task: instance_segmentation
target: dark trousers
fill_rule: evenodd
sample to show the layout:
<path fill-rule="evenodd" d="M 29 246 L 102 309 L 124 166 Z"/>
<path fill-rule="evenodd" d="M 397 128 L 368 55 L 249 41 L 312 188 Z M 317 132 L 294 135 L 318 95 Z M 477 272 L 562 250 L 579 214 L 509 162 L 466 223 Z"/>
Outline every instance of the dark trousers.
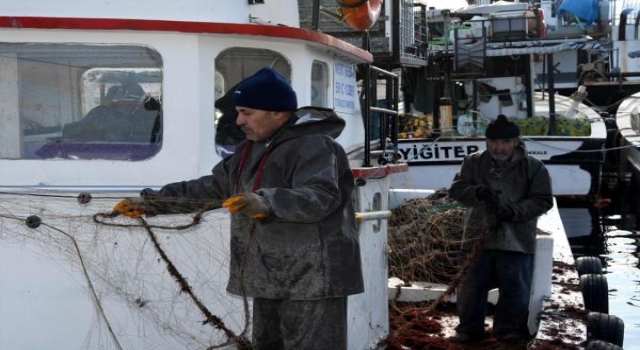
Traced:
<path fill-rule="evenodd" d="M 305 349 L 314 350 L 347 350 L 347 297 L 315 300 L 274 300 L 257 298 L 253 299 L 253 350 L 301 350 Z"/>
<path fill-rule="evenodd" d="M 489 250 L 483 250 L 473 265 L 462 279 L 457 292 L 457 308 L 460 321 L 455 331 L 475 335 L 484 334 L 485 311 L 489 289 L 497 283 L 499 291 L 498 303 L 495 308 L 493 327 L 493 333 L 495 337 L 499 338 L 507 334 L 514 334 L 529 336 L 527 325 L 533 270 L 534 255 L 517 252 Z"/>

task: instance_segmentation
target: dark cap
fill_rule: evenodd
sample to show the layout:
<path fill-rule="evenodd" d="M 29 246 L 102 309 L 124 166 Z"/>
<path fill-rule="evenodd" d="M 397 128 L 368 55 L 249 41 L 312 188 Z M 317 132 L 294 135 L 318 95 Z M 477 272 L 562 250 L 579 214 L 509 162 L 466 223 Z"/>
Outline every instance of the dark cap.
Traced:
<path fill-rule="evenodd" d="M 511 139 L 516 138 L 520 136 L 520 130 L 519 126 L 515 123 L 508 120 L 505 115 L 501 114 L 497 116 L 496 120 L 490 123 L 489 124 L 486 129 L 486 138 L 495 140 L 498 139 Z"/>
<path fill-rule="evenodd" d="M 258 72 L 242 81 L 235 90 L 233 97 L 234 105 L 275 112 L 294 111 L 297 109 L 297 97 L 291 86 L 284 77 L 274 70 L 270 68 L 262 68 Z"/>

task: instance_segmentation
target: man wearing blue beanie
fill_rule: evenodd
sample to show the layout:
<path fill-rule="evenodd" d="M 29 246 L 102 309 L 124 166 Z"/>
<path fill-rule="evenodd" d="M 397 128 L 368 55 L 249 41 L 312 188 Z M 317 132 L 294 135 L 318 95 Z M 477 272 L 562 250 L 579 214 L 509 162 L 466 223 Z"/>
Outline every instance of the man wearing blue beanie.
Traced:
<path fill-rule="evenodd" d="M 296 94 L 286 79 L 274 70 L 270 68 L 262 68 L 256 73 L 242 82 L 236 89 L 234 95 L 234 101 L 235 105 L 245 107 L 269 111 L 295 111 L 297 108 L 297 98 Z"/>
<path fill-rule="evenodd" d="M 124 199 L 113 209 L 130 217 L 150 216 L 159 214 L 196 212 L 205 206 L 209 209 L 224 207 L 231 211 L 230 276 L 226 290 L 236 295 L 253 298 L 252 349 L 282 349 L 347 350 L 347 297 L 363 292 L 360 252 L 352 198 L 354 180 L 346 153 L 336 140 L 346 125 L 332 110 L 308 107 L 297 109 L 297 97 L 287 80 L 272 68 L 263 68 L 240 83 L 233 94 L 233 100 L 238 114 L 236 123 L 248 138 L 237 146 L 237 151 L 214 167 L 211 174 L 198 179 L 165 185 L 158 192 L 147 188 L 141 192 L 142 200 Z"/>

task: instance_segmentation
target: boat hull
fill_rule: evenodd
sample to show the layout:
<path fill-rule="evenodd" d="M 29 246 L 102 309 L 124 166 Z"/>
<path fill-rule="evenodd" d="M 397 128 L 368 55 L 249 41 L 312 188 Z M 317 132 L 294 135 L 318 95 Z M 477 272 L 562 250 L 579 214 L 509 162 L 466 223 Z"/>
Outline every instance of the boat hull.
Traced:
<path fill-rule="evenodd" d="M 221 346 L 235 349 L 237 340 L 250 339 L 251 299 L 226 293 L 229 266 L 229 237 L 230 217 L 226 208 L 205 212 L 199 220 L 193 214 L 156 216 L 143 221 L 120 216 L 111 217 L 112 208 L 121 198 L 138 196 L 136 192 L 103 191 L 94 193 L 40 189 L 20 190 L 3 188 L 0 206 L 0 260 L 5 268 L 0 276 L 3 294 L 0 310 L 0 349 L 38 349 L 48 343 L 52 349 L 203 349 Z M 354 196 L 358 212 L 358 231 L 366 292 L 348 297 L 349 349 L 373 348 L 388 334 L 387 283 L 386 264 L 389 173 L 406 170 L 405 165 L 354 170 L 354 175 L 367 183 L 358 187 Z"/>
<path fill-rule="evenodd" d="M 606 139 L 573 138 L 573 139 L 546 137 L 531 137 L 524 140 L 529 154 L 542 160 L 548 168 L 552 181 L 552 187 L 554 195 L 587 195 L 597 190 L 597 176 L 603 160 L 602 152 L 582 152 L 600 150 L 604 145 Z M 463 139 L 448 139 L 426 140 L 400 140 L 399 145 L 399 153 L 403 162 L 409 163 L 409 171 L 402 177 L 396 177 L 392 183 L 392 188 L 436 189 L 449 187 L 455 175 L 460 169 L 464 156 L 478 150 L 484 149 L 486 141 L 482 139 L 467 140 Z"/>
<path fill-rule="evenodd" d="M 636 174 L 636 176 L 640 175 L 640 92 L 632 95 L 621 103 L 616 114 L 616 122 L 619 132 L 621 138 L 622 154 L 633 170 Z"/>
<path fill-rule="evenodd" d="M 594 110 L 582 104 L 577 104 L 578 117 L 590 122 L 590 134 L 583 136 L 541 136 L 521 135 L 529 154 L 541 160 L 549 170 L 551 176 L 553 193 L 557 196 L 585 196 L 596 193 L 598 189 L 599 174 L 604 161 L 604 148 L 607 138 L 606 128 L 602 119 Z M 392 183 L 392 188 L 437 189 L 449 187 L 455 175 L 459 170 L 466 155 L 486 148 L 486 139 L 482 137 L 472 137 L 458 136 L 452 137 L 443 136 L 436 138 L 414 139 L 401 139 L 398 143 L 398 157 L 409 165 L 409 172 L 403 177 L 397 177 Z M 535 109 L 539 115 L 549 115 L 549 102 L 547 97 L 537 92 Z M 556 96 L 555 104 L 559 112 L 568 110 L 572 100 L 563 96 Z"/>

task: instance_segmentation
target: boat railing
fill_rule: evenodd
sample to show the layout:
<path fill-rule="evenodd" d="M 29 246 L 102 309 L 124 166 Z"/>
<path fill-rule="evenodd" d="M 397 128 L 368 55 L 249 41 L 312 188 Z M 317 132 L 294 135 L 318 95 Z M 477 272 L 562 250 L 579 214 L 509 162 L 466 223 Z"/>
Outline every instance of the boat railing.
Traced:
<path fill-rule="evenodd" d="M 623 22 L 626 22 L 626 25 L 632 25 L 637 22 L 637 20 L 640 16 L 640 0 L 609 0 L 608 12 L 607 16 L 611 24 L 616 26 L 623 25 Z"/>
<path fill-rule="evenodd" d="M 461 44 L 468 45 L 486 43 L 488 48 L 492 47 L 499 48 L 527 47 L 543 45 L 547 44 L 546 35 L 546 28 L 542 19 L 532 11 L 525 13 L 518 11 L 499 13 L 484 17 L 476 16 L 463 21 L 461 16 L 442 10 L 442 16 L 428 21 L 428 25 L 431 30 L 428 51 L 431 56 L 444 53 L 455 54 L 456 45 Z"/>
<path fill-rule="evenodd" d="M 399 78 L 398 74 L 368 64 L 364 66 L 363 90 L 364 94 L 363 114 L 365 129 L 364 161 L 363 166 L 370 167 L 372 155 L 378 153 L 378 164 L 383 165 L 393 162 L 398 149 L 398 123 L 399 83 Z M 382 80 L 385 84 L 385 107 L 378 106 L 378 82 Z M 371 149 L 371 141 L 377 139 L 380 141 L 380 152 L 372 152 Z M 378 130 L 372 127 L 374 121 L 380 126 Z M 377 104 L 374 106 L 374 100 Z"/>
<path fill-rule="evenodd" d="M 399 44 L 393 51 L 397 52 L 400 61 L 405 60 L 426 60 L 427 54 L 428 37 L 427 16 L 427 10 L 424 4 L 409 2 L 405 0 L 394 0 L 393 3 L 397 10 L 393 13 L 398 15 L 394 17 L 393 22 L 397 24 L 396 38 L 393 40 Z"/>

